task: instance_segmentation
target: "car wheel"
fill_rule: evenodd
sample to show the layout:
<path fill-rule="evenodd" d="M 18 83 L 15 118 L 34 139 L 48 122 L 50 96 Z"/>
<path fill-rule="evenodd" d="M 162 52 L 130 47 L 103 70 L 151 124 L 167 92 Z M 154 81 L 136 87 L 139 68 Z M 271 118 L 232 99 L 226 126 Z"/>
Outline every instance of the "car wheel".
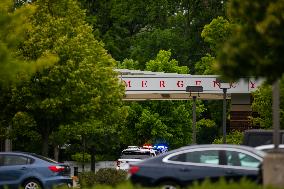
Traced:
<path fill-rule="evenodd" d="M 161 189 L 175 189 L 179 188 L 178 184 L 174 183 L 176 182 L 166 181 L 168 182 L 164 182 L 159 185 Z"/>
<path fill-rule="evenodd" d="M 23 186 L 24 188 L 25 189 L 41 189 L 42 188 L 40 184 L 37 180 L 32 179 L 27 181 L 26 181 Z"/>

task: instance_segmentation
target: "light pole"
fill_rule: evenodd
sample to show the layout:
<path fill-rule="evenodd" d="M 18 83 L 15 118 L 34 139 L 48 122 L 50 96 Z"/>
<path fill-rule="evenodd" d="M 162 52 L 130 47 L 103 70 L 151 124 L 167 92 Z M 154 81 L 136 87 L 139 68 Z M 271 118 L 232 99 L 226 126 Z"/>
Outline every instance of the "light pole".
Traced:
<path fill-rule="evenodd" d="M 192 95 L 193 100 L 192 113 L 192 144 L 196 144 L 196 98 L 197 98 L 195 94 L 193 97 Z M 197 92 L 198 97 L 199 96 L 199 92 L 203 92 L 203 87 L 201 86 L 187 86 L 186 88 L 186 92 L 189 92 L 191 97 L 191 93 L 193 92 Z"/>
<path fill-rule="evenodd" d="M 223 128 L 222 126 L 223 132 L 223 144 L 226 144 L 226 98 L 227 88 L 223 88 Z"/>
<path fill-rule="evenodd" d="M 218 79 L 216 80 L 219 84 L 220 89 L 224 90 L 223 91 L 223 116 L 222 120 L 223 119 L 222 129 L 223 135 L 223 139 L 222 137 L 223 144 L 226 144 L 226 104 L 227 106 L 226 102 L 227 90 L 231 87 L 230 83 L 224 82 L 226 81 L 218 80 Z"/>
<path fill-rule="evenodd" d="M 273 126 L 274 130 L 273 135 L 273 141 L 276 152 L 279 147 L 280 139 L 280 107 L 280 87 L 279 80 L 278 80 L 274 82 L 273 87 L 273 96 L 272 100 L 273 104 L 272 106 L 273 112 Z"/>

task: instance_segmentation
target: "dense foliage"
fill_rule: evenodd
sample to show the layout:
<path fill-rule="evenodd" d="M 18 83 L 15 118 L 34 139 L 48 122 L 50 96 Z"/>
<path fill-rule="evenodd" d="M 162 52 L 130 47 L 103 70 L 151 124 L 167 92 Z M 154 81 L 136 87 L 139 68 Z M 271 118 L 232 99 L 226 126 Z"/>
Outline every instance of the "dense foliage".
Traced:
<path fill-rule="evenodd" d="M 35 1 L 25 0 L 16 0 L 13 7 L 12 1 L 5 0 L 0 2 L 0 106 L 0 137 L 13 139 L 14 150 L 31 151 L 60 158 L 59 150 L 69 157 L 81 158 L 83 153 L 89 153 L 91 160 L 96 153 L 96 160 L 116 159 L 123 147 L 130 145 L 141 145 L 145 143 L 167 142 L 172 149 L 191 143 L 192 129 L 192 101 L 162 101 L 122 102 L 124 88 L 119 82 L 113 68 L 122 68 L 173 73 L 187 73 L 203 75 L 213 75 L 221 73 L 233 79 L 246 75 L 265 76 L 271 81 L 282 74 L 281 62 L 283 47 L 283 14 L 281 0 L 248 2 L 237 0 L 229 0 L 229 14 L 226 15 L 226 0 L 207 1 L 185 0 L 77 0 L 39 0 Z M 222 107 L 221 101 L 203 101 L 197 100 L 197 143 L 218 143 L 221 129 Z M 261 115 L 253 122 L 264 128 L 269 128 L 271 124 L 271 88 L 265 85 L 254 94 L 253 109 Z M 227 140 L 233 143 L 239 143 L 242 133 L 230 133 Z M 7 136 L 7 128 L 12 128 Z"/>
<path fill-rule="evenodd" d="M 31 25 L 27 22 L 27 18 L 32 14 L 34 10 L 34 6 L 24 6 L 20 8 L 13 11 L 13 5 L 11 1 L 7 0 L 3 0 L 0 4 L 0 60 L 0 86 L 7 85 L 12 82 L 18 82 L 17 74 L 20 74 L 24 76 L 28 76 L 36 71 L 37 71 L 52 64 L 57 61 L 57 58 L 49 53 L 38 57 L 32 61 L 26 61 L 23 57 L 19 57 L 16 52 L 19 44 L 24 40 L 25 36 L 25 32 Z"/>
<path fill-rule="evenodd" d="M 284 27 L 284 15 L 283 17 L 284 5 L 283 0 L 259 0 L 253 1 L 231 0 L 228 4 L 228 10 L 230 18 L 236 22 L 236 26 L 233 30 L 234 35 L 232 35 L 228 41 L 224 45 L 222 49 L 218 54 L 218 66 L 222 74 L 235 80 L 241 76 L 254 76 L 267 78 L 268 81 L 272 82 L 281 77 L 284 71 L 284 67 L 282 65 L 284 45 L 283 41 L 284 39 L 283 35 Z"/>
<path fill-rule="evenodd" d="M 115 62 L 103 47 L 103 43 L 95 39 L 92 33 L 92 29 L 85 21 L 85 14 L 74 1 L 70 0 L 59 1 L 47 0 L 41 0 L 34 3 L 34 13 L 29 17 L 28 22 L 30 26 L 26 31 L 26 36 L 24 41 L 18 45 L 18 55 L 27 60 L 36 60 L 40 57 L 50 53 L 55 54 L 60 59 L 55 65 L 34 74 L 31 79 L 18 84 L 12 88 L 11 93 L 12 98 L 10 102 L 15 109 L 13 118 L 10 123 L 13 127 L 12 136 L 19 138 L 15 142 L 16 149 L 32 151 L 36 149 L 42 149 L 43 155 L 48 155 L 49 145 L 57 149 L 61 145 L 67 143 L 70 139 L 83 138 L 83 140 L 90 135 L 94 136 L 97 133 L 103 133 L 113 130 L 115 126 L 121 123 L 127 114 L 126 109 L 122 107 L 121 100 L 123 96 L 124 89 L 117 78 L 117 74 L 113 70 Z M 42 148 L 37 145 L 28 147 L 31 142 L 38 144 L 42 144 Z"/>
<path fill-rule="evenodd" d="M 226 143 L 229 144 L 236 144 L 238 145 L 242 144 L 243 140 L 243 136 L 244 137 L 242 132 L 238 131 L 233 131 L 227 135 L 226 136 Z M 213 142 L 215 144 L 221 144 L 223 143 L 223 139 L 221 136 L 220 138 L 216 138 Z"/>
<path fill-rule="evenodd" d="M 211 62 L 210 57 L 201 59 L 200 66 L 194 67 L 195 61 L 207 53 L 212 51 L 206 45 L 201 38 L 201 33 L 203 26 L 216 16 L 224 15 L 224 1 L 199 2 L 195 1 L 177 1 L 165 0 L 161 2 L 151 1 L 97 1 L 79 1 L 82 7 L 86 9 L 87 18 L 75 1 L 70 0 L 58 1 L 50 0 L 28 1 L 15 1 L 15 7 L 34 7 L 24 23 L 22 39 L 15 47 L 15 52 L 26 61 L 33 62 L 43 57 L 54 57 L 57 62 L 54 66 L 40 70 L 34 74 L 30 80 L 25 80 L 14 87 L 2 88 L 1 101 L 5 111 L 1 120 L 5 120 L 5 127 L 12 126 L 9 138 L 14 139 L 14 149 L 38 152 L 40 148 L 43 154 L 53 154 L 56 159 L 59 155 L 59 149 L 71 157 L 73 151 L 92 154 L 96 153 L 96 159 L 112 159 L 109 154 L 119 155 L 119 149 L 131 144 L 141 145 L 146 142 L 167 142 L 174 148 L 191 143 L 192 101 L 138 102 L 125 103 L 129 108 L 129 115 L 126 121 L 127 108 L 121 104 L 123 88 L 118 84 L 115 73 L 111 70 L 115 64 L 122 68 L 181 73 L 194 73 L 196 68 L 199 74 L 211 74 L 211 65 L 204 66 L 203 62 Z M 218 133 L 218 118 L 215 113 L 209 113 L 211 102 L 205 104 L 198 100 L 197 107 L 198 133 L 200 143 L 210 143 Z M 214 102 L 214 108 L 222 108 Z M 105 146 L 105 140 L 109 140 L 109 145 Z M 50 152 L 50 147 L 54 147 L 54 152 Z M 208 134 L 212 137 L 202 137 Z M 88 24 L 93 25 L 93 29 Z M 103 48 L 107 49 L 109 54 Z"/>
<path fill-rule="evenodd" d="M 151 0 L 101 0 L 97 1 L 85 0 L 81 0 L 82 7 L 87 10 L 88 20 L 96 29 L 95 35 L 101 38 L 106 43 L 106 48 L 116 60 L 122 61 L 126 58 L 130 58 L 138 61 L 141 69 L 145 69 L 145 63 L 154 58 L 160 50 L 172 50 L 173 58 L 180 62 L 180 65 L 185 65 L 189 67 L 193 67 L 195 61 L 204 55 L 208 50 L 200 35 L 204 25 L 208 23 L 214 18 L 224 14 L 226 1 L 222 0 L 210 1 L 182 0 L 163 0 L 159 1 Z M 191 69 L 192 73 L 195 70 Z"/>
<path fill-rule="evenodd" d="M 251 118 L 254 123 L 254 125 L 258 125 L 262 128 L 267 129 L 271 129 L 273 124 L 272 123 L 272 113 L 271 109 L 272 105 L 272 88 L 270 85 L 266 84 L 260 88 L 253 94 L 254 102 L 253 100 L 252 107 L 253 111 L 257 112 L 258 116 Z M 280 126 L 283 130 L 284 126 L 284 109 L 283 111 L 284 103 L 283 99 L 284 91 L 284 83 L 283 76 L 280 81 Z"/>

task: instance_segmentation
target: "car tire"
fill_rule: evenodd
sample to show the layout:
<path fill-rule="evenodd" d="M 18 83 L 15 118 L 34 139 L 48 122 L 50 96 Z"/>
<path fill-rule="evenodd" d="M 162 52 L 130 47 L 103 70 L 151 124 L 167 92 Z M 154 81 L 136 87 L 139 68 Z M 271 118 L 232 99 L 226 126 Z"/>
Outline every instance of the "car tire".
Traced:
<path fill-rule="evenodd" d="M 40 183 L 38 183 L 40 182 L 34 179 L 30 179 L 30 180 L 25 181 L 23 185 L 23 189 L 41 189 L 42 188 Z"/>
<path fill-rule="evenodd" d="M 159 188 L 164 189 L 175 189 L 180 188 L 178 184 L 172 181 L 166 181 L 164 182 L 163 182 L 159 184 Z"/>

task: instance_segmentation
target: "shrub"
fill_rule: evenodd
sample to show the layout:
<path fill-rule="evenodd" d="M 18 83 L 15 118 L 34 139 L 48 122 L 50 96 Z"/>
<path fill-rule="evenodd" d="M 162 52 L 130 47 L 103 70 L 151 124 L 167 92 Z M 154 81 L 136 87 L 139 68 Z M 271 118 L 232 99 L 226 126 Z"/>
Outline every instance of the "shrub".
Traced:
<path fill-rule="evenodd" d="M 78 175 L 79 178 L 79 182 L 80 186 L 86 188 L 86 187 L 90 187 L 94 186 L 95 182 L 95 172 L 83 172 Z"/>
<path fill-rule="evenodd" d="M 94 172 L 88 172 L 80 173 L 79 176 L 79 183 L 81 187 L 90 187 L 96 185 L 108 185 L 115 186 L 127 180 L 127 172 L 122 170 L 118 170 L 111 168 L 101 168 L 103 169 L 99 169 L 96 173 Z"/>
<path fill-rule="evenodd" d="M 99 169 L 97 173 L 95 175 L 95 183 L 98 184 L 103 184 L 110 185 L 114 186 L 123 182 L 126 181 L 127 177 L 127 172 L 122 170 L 118 170 L 111 168 L 106 168 L 102 169 Z"/>

